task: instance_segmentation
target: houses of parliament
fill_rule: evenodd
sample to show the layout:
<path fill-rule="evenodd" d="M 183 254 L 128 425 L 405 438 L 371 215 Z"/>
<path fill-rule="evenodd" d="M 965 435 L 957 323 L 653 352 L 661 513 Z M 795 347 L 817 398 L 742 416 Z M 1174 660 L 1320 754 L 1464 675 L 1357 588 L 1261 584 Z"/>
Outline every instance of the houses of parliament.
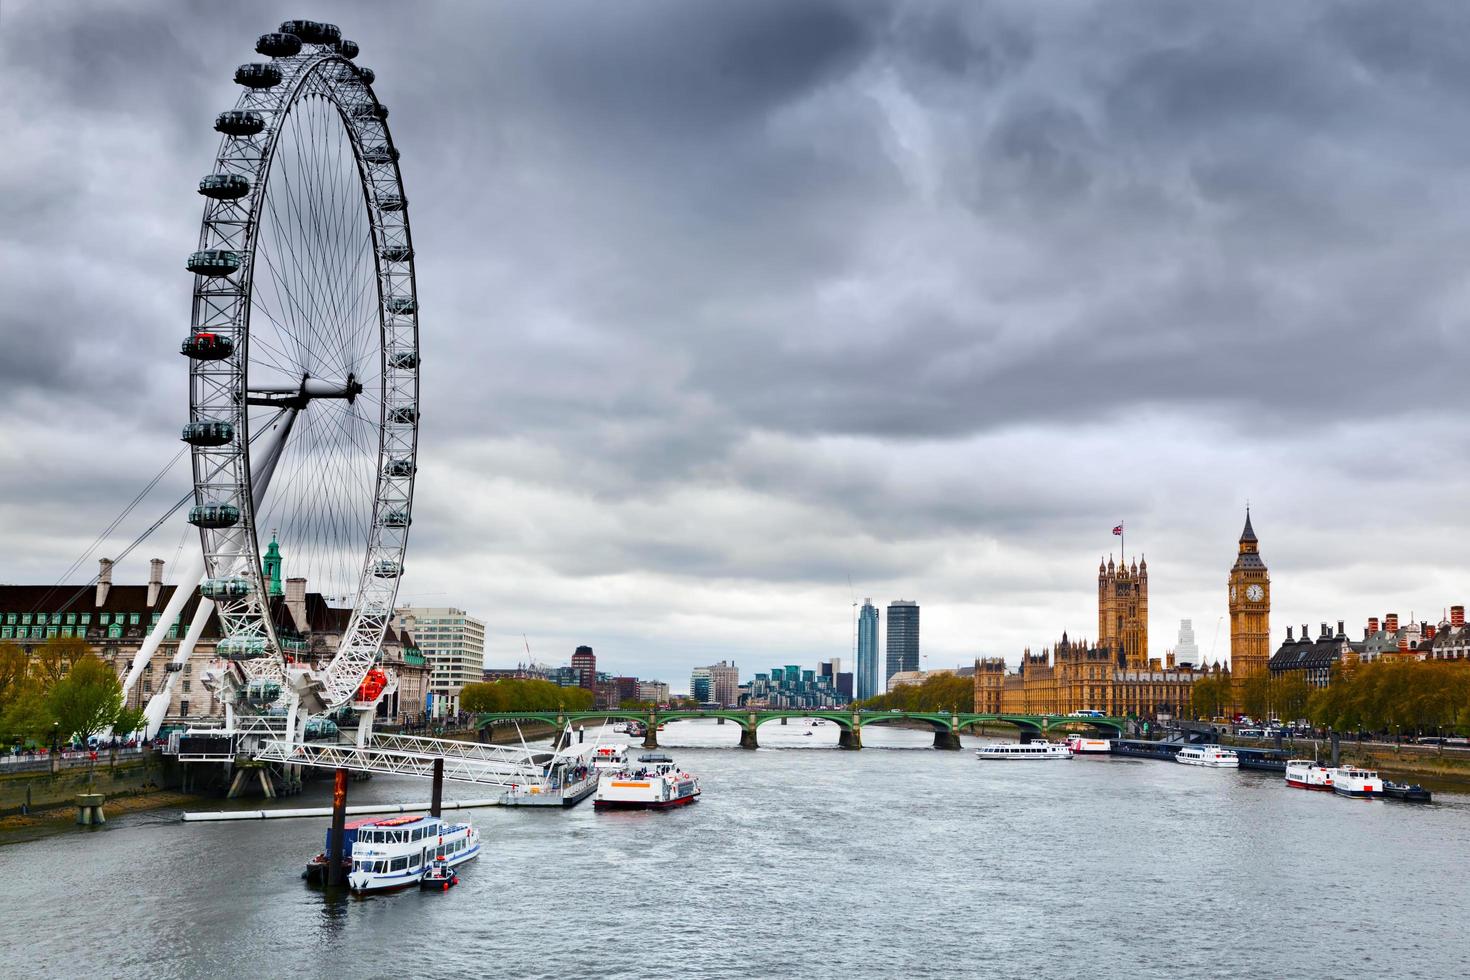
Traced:
<path fill-rule="evenodd" d="M 978 658 L 974 674 L 974 711 L 987 713 L 1064 714 L 1080 710 L 1099 710 L 1110 716 L 1150 718 L 1188 711 L 1193 684 L 1206 673 L 1199 664 L 1176 663 L 1172 650 L 1162 659 L 1148 657 L 1148 570 L 1146 560 L 1115 565 L 1111 557 L 1098 566 L 1098 640 L 1094 643 L 1069 638 L 1066 632 L 1051 649 L 1025 650 L 1018 670 L 1007 673 L 1004 658 Z M 1228 605 L 1231 623 L 1231 657 L 1237 683 L 1253 671 L 1264 671 L 1269 657 L 1269 573 L 1259 553 L 1257 539 L 1247 514 L 1236 561 L 1228 576 Z"/>

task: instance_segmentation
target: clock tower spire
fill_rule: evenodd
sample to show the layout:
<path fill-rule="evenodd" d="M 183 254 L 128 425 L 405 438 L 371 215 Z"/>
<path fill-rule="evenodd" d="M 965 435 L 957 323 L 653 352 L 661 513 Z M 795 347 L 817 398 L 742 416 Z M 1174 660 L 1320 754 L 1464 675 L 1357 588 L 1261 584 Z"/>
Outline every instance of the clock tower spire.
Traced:
<path fill-rule="evenodd" d="M 1268 570 L 1259 553 L 1258 540 L 1247 508 L 1245 524 L 1239 540 L 1238 556 L 1229 576 L 1229 599 L 1232 684 L 1236 711 L 1241 710 L 1243 689 L 1247 679 L 1265 673 L 1270 654 L 1269 639 L 1270 583 Z"/>

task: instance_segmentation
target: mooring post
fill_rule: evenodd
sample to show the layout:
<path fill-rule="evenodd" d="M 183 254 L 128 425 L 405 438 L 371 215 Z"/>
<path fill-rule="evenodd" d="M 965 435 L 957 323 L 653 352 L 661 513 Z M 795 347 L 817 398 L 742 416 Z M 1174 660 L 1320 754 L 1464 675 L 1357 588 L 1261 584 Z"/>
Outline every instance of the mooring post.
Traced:
<path fill-rule="evenodd" d="M 434 817 L 440 817 L 442 808 L 442 794 L 444 775 L 444 757 L 436 757 L 434 761 L 433 770 L 430 814 Z"/>
<path fill-rule="evenodd" d="M 343 882 L 343 874 L 342 865 L 345 840 L 345 814 L 348 784 L 348 770 L 339 767 L 334 774 L 333 804 L 331 828 L 331 846 L 328 856 L 328 870 L 327 885 L 332 886 L 340 886 Z"/>
<path fill-rule="evenodd" d="M 1331 734 L 1331 754 L 1332 766 L 1337 768 L 1340 764 L 1340 742 L 1339 735 L 1335 730 Z"/>

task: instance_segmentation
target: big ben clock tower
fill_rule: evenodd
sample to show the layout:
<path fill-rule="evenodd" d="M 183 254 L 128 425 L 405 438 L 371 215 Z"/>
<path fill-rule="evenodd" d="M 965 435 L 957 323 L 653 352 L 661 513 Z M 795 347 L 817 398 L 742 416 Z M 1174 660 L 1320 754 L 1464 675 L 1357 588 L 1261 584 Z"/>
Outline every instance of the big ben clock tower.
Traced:
<path fill-rule="evenodd" d="M 1257 538 L 1252 526 L 1248 508 L 1244 528 L 1240 538 L 1238 557 L 1229 575 L 1229 593 L 1231 668 L 1236 708 L 1240 708 L 1243 683 L 1247 678 L 1265 672 L 1270 655 L 1269 639 L 1270 584 L 1268 571 L 1259 554 Z"/>

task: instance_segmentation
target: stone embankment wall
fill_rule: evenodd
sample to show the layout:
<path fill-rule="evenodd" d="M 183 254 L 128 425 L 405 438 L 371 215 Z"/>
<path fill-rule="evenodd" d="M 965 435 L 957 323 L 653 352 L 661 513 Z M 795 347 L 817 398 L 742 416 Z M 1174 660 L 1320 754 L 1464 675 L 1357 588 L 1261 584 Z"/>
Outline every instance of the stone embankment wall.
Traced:
<path fill-rule="evenodd" d="M 160 754 L 151 751 L 143 756 L 109 765 L 106 756 L 100 756 L 94 767 L 66 768 L 54 773 L 48 771 L 0 772 L 0 815 L 71 804 L 78 793 L 101 793 L 109 798 L 148 792 L 177 786 L 176 765 L 166 763 Z"/>

